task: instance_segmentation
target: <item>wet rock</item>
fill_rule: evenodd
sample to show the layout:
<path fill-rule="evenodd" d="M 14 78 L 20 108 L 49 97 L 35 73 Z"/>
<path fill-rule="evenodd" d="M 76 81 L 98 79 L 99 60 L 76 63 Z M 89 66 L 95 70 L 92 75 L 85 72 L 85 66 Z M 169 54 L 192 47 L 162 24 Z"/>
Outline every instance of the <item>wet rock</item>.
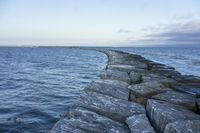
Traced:
<path fill-rule="evenodd" d="M 136 68 L 134 66 L 130 65 L 108 65 L 107 68 L 113 70 L 117 70 L 126 72 L 130 73 L 129 72 L 134 70 Z"/>
<path fill-rule="evenodd" d="M 126 82 L 130 84 L 130 80 L 129 76 L 127 72 L 124 72 L 116 70 L 108 70 L 110 69 L 103 71 L 100 76 L 102 79 L 106 79 L 119 80 Z"/>
<path fill-rule="evenodd" d="M 86 108 L 93 111 L 97 113 L 118 121 L 123 122 L 125 121 L 126 117 L 130 116 L 134 114 L 140 114 L 145 113 L 145 111 L 144 106 L 140 105 L 141 104 L 134 103 L 127 101 L 110 97 L 108 96 L 93 92 L 85 92 L 87 93 L 83 93 L 80 98 L 77 102 L 76 105 L 79 106 Z"/>
<path fill-rule="evenodd" d="M 164 132 L 164 130 L 167 124 L 178 121 L 185 120 L 200 120 L 200 116 L 192 112 L 181 106 L 176 105 L 172 104 L 162 101 L 155 100 L 149 99 L 147 105 L 147 113 L 150 119 L 150 120 L 154 127 L 156 131 L 160 133 Z"/>
<path fill-rule="evenodd" d="M 132 71 L 133 72 L 130 72 L 129 76 L 131 80 L 132 85 L 133 84 L 137 84 L 141 82 L 142 80 L 142 75 L 136 72 Z"/>
<path fill-rule="evenodd" d="M 184 121 L 179 121 L 172 123 L 167 124 L 166 128 L 165 129 L 164 133 L 200 133 L 200 120 L 182 120 Z"/>
<path fill-rule="evenodd" d="M 111 84 L 104 82 L 98 82 L 98 81 L 96 82 L 94 81 L 92 82 L 86 86 L 85 90 L 88 91 L 92 91 L 104 94 L 110 96 L 114 97 L 115 98 L 126 100 L 128 101 L 129 96 L 129 92 L 128 88 L 120 87 L 119 87 L 116 85 Z"/>
<path fill-rule="evenodd" d="M 128 118 L 127 118 L 126 122 L 128 125 L 131 131 L 131 133 L 155 133 L 155 132 L 148 119 L 146 115 L 147 114 L 140 114 L 138 115 L 134 115 Z"/>
<path fill-rule="evenodd" d="M 181 105 L 189 109 L 196 111 L 196 98 L 193 96 L 188 94 L 180 93 L 182 92 L 172 91 L 166 91 L 166 92 L 156 95 L 151 98 L 161 100 L 168 102 L 179 105 Z"/>

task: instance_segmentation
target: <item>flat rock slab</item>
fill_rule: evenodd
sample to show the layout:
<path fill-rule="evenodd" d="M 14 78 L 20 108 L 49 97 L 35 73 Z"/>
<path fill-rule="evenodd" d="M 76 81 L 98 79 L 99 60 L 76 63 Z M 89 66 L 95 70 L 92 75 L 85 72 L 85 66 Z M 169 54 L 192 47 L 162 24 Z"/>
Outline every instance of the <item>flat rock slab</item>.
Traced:
<path fill-rule="evenodd" d="M 179 105 L 181 105 L 189 109 L 196 111 L 196 98 L 192 95 L 187 94 L 175 91 L 174 91 L 170 90 L 172 91 L 167 91 L 163 93 L 156 95 L 151 98 L 161 100 L 168 102 Z"/>
<path fill-rule="evenodd" d="M 86 108 L 93 111 L 97 113 L 118 121 L 121 122 L 125 122 L 126 117 L 128 117 L 135 114 L 140 114 L 145 113 L 144 105 L 143 107 L 142 105 L 135 103 L 129 102 L 125 100 L 118 99 L 101 94 L 93 92 L 86 92 L 82 94 L 80 98 L 77 102 L 76 105 L 79 106 Z"/>
<path fill-rule="evenodd" d="M 116 70 L 112 70 L 108 69 L 104 71 L 100 74 L 100 77 L 103 79 L 105 79 L 118 80 L 126 82 L 130 84 L 131 81 L 130 80 L 128 73 L 126 72 Z"/>
<path fill-rule="evenodd" d="M 131 133 L 155 133 L 154 129 L 151 125 L 146 115 L 147 114 L 140 114 L 138 115 L 134 115 L 130 117 L 127 118 L 126 122 L 128 125 L 131 131 Z"/>
<path fill-rule="evenodd" d="M 69 121 L 68 119 L 60 119 L 49 132 L 50 133 L 88 133 L 85 131 L 80 129 L 75 126 L 74 127 L 74 123 Z"/>
<path fill-rule="evenodd" d="M 78 130 L 80 130 L 79 132 L 85 131 L 89 132 L 100 133 L 118 133 L 116 132 L 123 133 L 128 133 L 128 129 L 127 126 L 120 123 L 114 121 L 106 117 L 99 115 L 94 112 L 87 110 L 83 108 L 76 108 L 70 110 L 67 115 L 69 117 L 67 117 L 62 120 L 63 122 L 57 124 L 52 130 L 62 132 L 70 131 L 74 131 L 78 132 Z M 67 129 L 68 130 L 63 130 L 63 129 Z M 59 128 L 62 127 L 64 128 Z"/>
<path fill-rule="evenodd" d="M 172 85 L 176 84 L 176 81 L 170 78 L 164 77 L 166 76 L 162 76 L 155 74 L 150 74 L 142 76 L 142 82 L 149 82 L 156 81 L 161 83 L 165 86 L 167 87 L 171 87 Z"/>
<path fill-rule="evenodd" d="M 128 87 L 129 84 L 123 81 L 115 80 L 111 80 L 107 79 L 103 80 L 102 79 L 100 80 L 96 80 L 96 82 L 100 83 L 104 83 L 114 85 L 121 88 L 125 88 L 124 89 Z"/>
<path fill-rule="evenodd" d="M 137 97 L 151 97 L 151 96 L 162 92 L 166 90 L 164 88 L 163 90 L 164 86 L 162 84 L 156 81 L 151 81 L 153 82 L 147 82 L 139 84 L 131 85 L 127 87 L 130 89 L 131 93 Z"/>
<path fill-rule="evenodd" d="M 154 127 L 157 132 L 162 133 L 163 133 L 165 128 L 167 124 L 178 121 L 185 120 L 200 120 L 200 116 L 192 112 L 181 106 L 179 106 L 162 101 L 155 100 L 149 99 L 147 105 L 147 113 L 150 119 L 150 120 Z"/>
<path fill-rule="evenodd" d="M 200 133 L 200 120 L 185 120 L 181 121 L 178 121 L 173 123 L 169 123 L 166 127 L 164 133 Z"/>
<path fill-rule="evenodd" d="M 148 68 L 147 64 L 143 63 L 139 61 L 137 61 L 134 59 L 120 58 L 117 56 L 115 57 L 114 57 L 110 60 L 109 65 L 120 65 L 118 64 L 125 65 L 131 65 L 135 66 L 135 68 L 147 69 Z"/>
<path fill-rule="evenodd" d="M 109 69 L 123 71 L 128 72 L 128 73 L 134 70 L 136 68 L 132 65 L 108 65 L 107 68 Z"/>
<path fill-rule="evenodd" d="M 110 96 L 111 96 L 115 98 L 126 100 L 128 101 L 129 97 L 129 92 L 128 88 L 120 87 L 119 87 L 116 85 L 111 84 L 104 82 L 92 81 L 94 82 L 89 83 L 84 90 L 87 91 L 92 91 L 96 92 Z"/>

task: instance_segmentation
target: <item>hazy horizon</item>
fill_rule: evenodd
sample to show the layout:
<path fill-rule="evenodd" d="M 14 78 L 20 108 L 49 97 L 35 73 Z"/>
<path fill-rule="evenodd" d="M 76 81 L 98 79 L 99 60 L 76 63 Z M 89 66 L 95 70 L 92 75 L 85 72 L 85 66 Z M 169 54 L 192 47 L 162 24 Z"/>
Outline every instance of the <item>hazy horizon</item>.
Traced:
<path fill-rule="evenodd" d="M 136 47 L 150 46 L 167 47 L 200 47 L 200 1 L 196 0 L 169 0 L 167 1 L 159 0 L 152 1 L 146 0 L 135 1 L 129 0 L 75 0 L 31 0 L 0 0 L 0 46 L 98 46 L 129 47 L 127 46 Z"/>

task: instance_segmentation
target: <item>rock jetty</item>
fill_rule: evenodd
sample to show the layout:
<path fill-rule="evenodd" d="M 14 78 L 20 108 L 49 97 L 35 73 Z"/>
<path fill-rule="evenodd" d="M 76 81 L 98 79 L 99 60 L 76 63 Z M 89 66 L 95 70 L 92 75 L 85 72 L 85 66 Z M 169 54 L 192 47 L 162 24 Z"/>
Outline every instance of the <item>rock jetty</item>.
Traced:
<path fill-rule="evenodd" d="M 83 94 L 80 97 L 66 113 L 53 127 L 49 132 L 52 133 L 200 133 L 200 77 L 182 75 L 173 68 L 171 67 L 148 60 L 141 56 L 113 50 L 94 49 L 98 51 L 106 54 L 108 58 L 108 62 L 106 68 L 100 74 L 101 80 L 93 81 L 85 87 Z"/>

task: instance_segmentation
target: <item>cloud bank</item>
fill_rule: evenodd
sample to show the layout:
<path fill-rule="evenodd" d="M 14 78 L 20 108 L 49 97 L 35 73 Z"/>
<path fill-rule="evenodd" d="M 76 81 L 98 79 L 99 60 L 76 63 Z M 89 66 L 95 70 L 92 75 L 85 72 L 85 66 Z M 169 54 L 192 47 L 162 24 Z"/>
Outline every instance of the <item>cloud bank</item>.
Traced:
<path fill-rule="evenodd" d="M 184 23 L 178 23 L 166 25 L 161 25 L 154 28 L 153 27 L 149 27 L 143 30 L 151 31 L 150 32 L 152 33 L 143 37 L 143 39 L 139 40 L 141 42 L 148 43 L 161 43 L 170 45 L 195 46 L 199 46 L 200 48 L 200 21 L 196 20 L 198 21 L 192 21 Z"/>

